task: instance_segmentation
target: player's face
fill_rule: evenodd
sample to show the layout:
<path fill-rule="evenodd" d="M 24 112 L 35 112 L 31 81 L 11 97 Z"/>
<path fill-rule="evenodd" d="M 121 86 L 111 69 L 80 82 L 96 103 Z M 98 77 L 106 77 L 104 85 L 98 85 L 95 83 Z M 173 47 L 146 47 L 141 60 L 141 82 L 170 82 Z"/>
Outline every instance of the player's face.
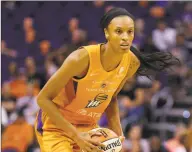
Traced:
<path fill-rule="evenodd" d="M 106 30 L 109 36 L 108 38 L 108 42 L 112 48 L 112 49 L 121 53 L 123 53 L 128 52 L 132 44 L 132 43 L 134 36 L 134 22 L 130 17 L 126 16 L 118 16 L 120 17 L 115 17 L 111 22 Z"/>

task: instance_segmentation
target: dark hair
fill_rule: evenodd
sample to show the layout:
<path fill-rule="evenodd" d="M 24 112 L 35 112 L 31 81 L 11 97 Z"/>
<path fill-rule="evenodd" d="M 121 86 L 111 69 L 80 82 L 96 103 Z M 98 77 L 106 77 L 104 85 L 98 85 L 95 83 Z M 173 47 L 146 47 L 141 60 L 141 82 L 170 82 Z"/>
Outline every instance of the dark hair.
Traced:
<path fill-rule="evenodd" d="M 140 65 L 139 69 L 138 69 L 136 74 L 144 76 L 153 75 L 157 72 L 160 72 L 168 70 L 171 66 L 178 65 L 180 64 L 180 61 L 169 52 L 156 52 L 148 54 L 144 54 L 136 49 L 135 47 L 131 46 L 130 50 L 135 54 L 140 61 Z"/>
<path fill-rule="evenodd" d="M 106 29 L 107 27 L 113 18 L 117 17 L 118 16 L 128 16 L 132 19 L 134 20 L 134 16 L 131 14 L 125 9 L 117 7 L 113 8 L 104 14 L 100 21 L 100 26 L 104 32 L 105 27 Z"/>
<path fill-rule="evenodd" d="M 179 60 L 170 53 L 168 52 L 156 52 L 148 54 L 144 54 L 136 49 L 135 47 L 131 46 L 130 50 L 135 54 L 140 61 L 140 66 L 136 73 L 136 74 L 144 76 L 147 76 L 155 74 L 157 72 L 165 71 L 167 69 L 174 65 L 176 65 L 180 64 Z M 105 28 L 107 28 L 112 19 L 119 16 L 128 16 L 134 20 L 134 19 L 133 15 L 129 13 L 126 9 L 120 8 L 112 8 L 110 11 L 106 12 L 102 18 L 101 17 L 100 25 L 103 31 L 104 31 Z"/>

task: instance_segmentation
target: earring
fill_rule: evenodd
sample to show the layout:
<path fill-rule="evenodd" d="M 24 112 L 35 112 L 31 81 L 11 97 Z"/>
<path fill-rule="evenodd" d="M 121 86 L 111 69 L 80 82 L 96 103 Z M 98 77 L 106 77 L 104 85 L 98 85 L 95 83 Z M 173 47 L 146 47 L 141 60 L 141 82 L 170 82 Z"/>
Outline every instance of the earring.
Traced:
<path fill-rule="evenodd" d="M 105 36 L 107 40 L 109 39 L 109 35 L 107 33 Z"/>

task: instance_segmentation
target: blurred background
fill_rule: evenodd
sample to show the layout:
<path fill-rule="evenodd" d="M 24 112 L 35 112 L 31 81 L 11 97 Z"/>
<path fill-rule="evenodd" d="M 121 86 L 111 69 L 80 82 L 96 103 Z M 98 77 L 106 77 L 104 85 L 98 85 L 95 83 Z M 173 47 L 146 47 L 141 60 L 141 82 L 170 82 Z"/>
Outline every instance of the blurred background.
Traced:
<path fill-rule="evenodd" d="M 40 152 L 35 136 L 33 127 L 36 115 L 39 108 L 36 102 L 36 97 L 39 91 L 50 77 L 60 66 L 68 55 L 80 46 L 85 45 L 100 43 L 105 41 L 103 32 L 99 27 L 99 23 L 100 19 L 104 13 L 114 7 L 122 7 L 126 9 L 135 16 L 135 36 L 133 44 L 142 52 L 147 53 L 158 51 L 170 52 L 180 59 L 181 63 L 180 67 L 174 67 L 166 73 L 163 72 L 149 79 L 145 77 L 135 77 L 129 80 L 121 91 L 118 97 L 119 103 L 121 122 L 126 139 L 123 146 L 124 152 L 186 152 L 192 151 L 192 49 L 192 2 L 175 1 L 142 1 L 126 2 L 104 1 L 68 2 L 64 1 L 60 2 L 46 2 L 2 1 L 1 6 L 1 58 L 2 62 L 1 71 L 1 112 L 2 116 L 1 120 L 2 148 L 12 147 L 14 150 L 5 152 Z M 99 123 L 103 128 L 108 125 L 104 114 Z"/>

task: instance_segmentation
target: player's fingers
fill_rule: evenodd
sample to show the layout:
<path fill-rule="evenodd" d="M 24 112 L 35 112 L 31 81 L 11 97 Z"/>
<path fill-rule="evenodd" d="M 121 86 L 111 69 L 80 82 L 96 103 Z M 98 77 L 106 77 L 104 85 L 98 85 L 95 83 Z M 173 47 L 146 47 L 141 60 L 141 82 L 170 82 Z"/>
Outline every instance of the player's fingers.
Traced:
<path fill-rule="evenodd" d="M 89 140 L 90 143 L 96 146 L 104 147 L 106 146 L 102 143 L 91 140 Z"/>
<path fill-rule="evenodd" d="M 119 136 L 119 139 L 122 141 L 120 142 L 124 142 L 125 138 L 124 136 Z"/>
<path fill-rule="evenodd" d="M 92 149 L 95 149 L 96 148 L 95 144 L 94 146 L 91 142 L 86 145 L 88 146 Z"/>
<path fill-rule="evenodd" d="M 88 143 L 87 146 L 88 147 L 90 147 L 92 152 L 104 152 L 100 149 L 99 148 L 96 144 L 95 146 L 92 141 Z"/>
<path fill-rule="evenodd" d="M 94 146 L 96 147 L 93 149 L 92 148 L 92 152 L 105 152 L 103 150 L 98 147 Z"/>
<path fill-rule="evenodd" d="M 88 146 L 87 145 L 84 149 L 87 151 L 85 152 L 92 152 L 92 148 Z"/>
<path fill-rule="evenodd" d="M 97 135 L 101 136 L 103 134 L 100 132 L 96 131 L 93 131 L 89 132 L 89 134 L 90 136 Z"/>
<path fill-rule="evenodd" d="M 89 152 L 85 149 L 82 149 L 79 151 L 84 152 Z"/>
<path fill-rule="evenodd" d="M 92 152 L 102 152 L 98 147 L 94 146 L 91 144 L 89 144 L 86 148 L 87 151 Z"/>

